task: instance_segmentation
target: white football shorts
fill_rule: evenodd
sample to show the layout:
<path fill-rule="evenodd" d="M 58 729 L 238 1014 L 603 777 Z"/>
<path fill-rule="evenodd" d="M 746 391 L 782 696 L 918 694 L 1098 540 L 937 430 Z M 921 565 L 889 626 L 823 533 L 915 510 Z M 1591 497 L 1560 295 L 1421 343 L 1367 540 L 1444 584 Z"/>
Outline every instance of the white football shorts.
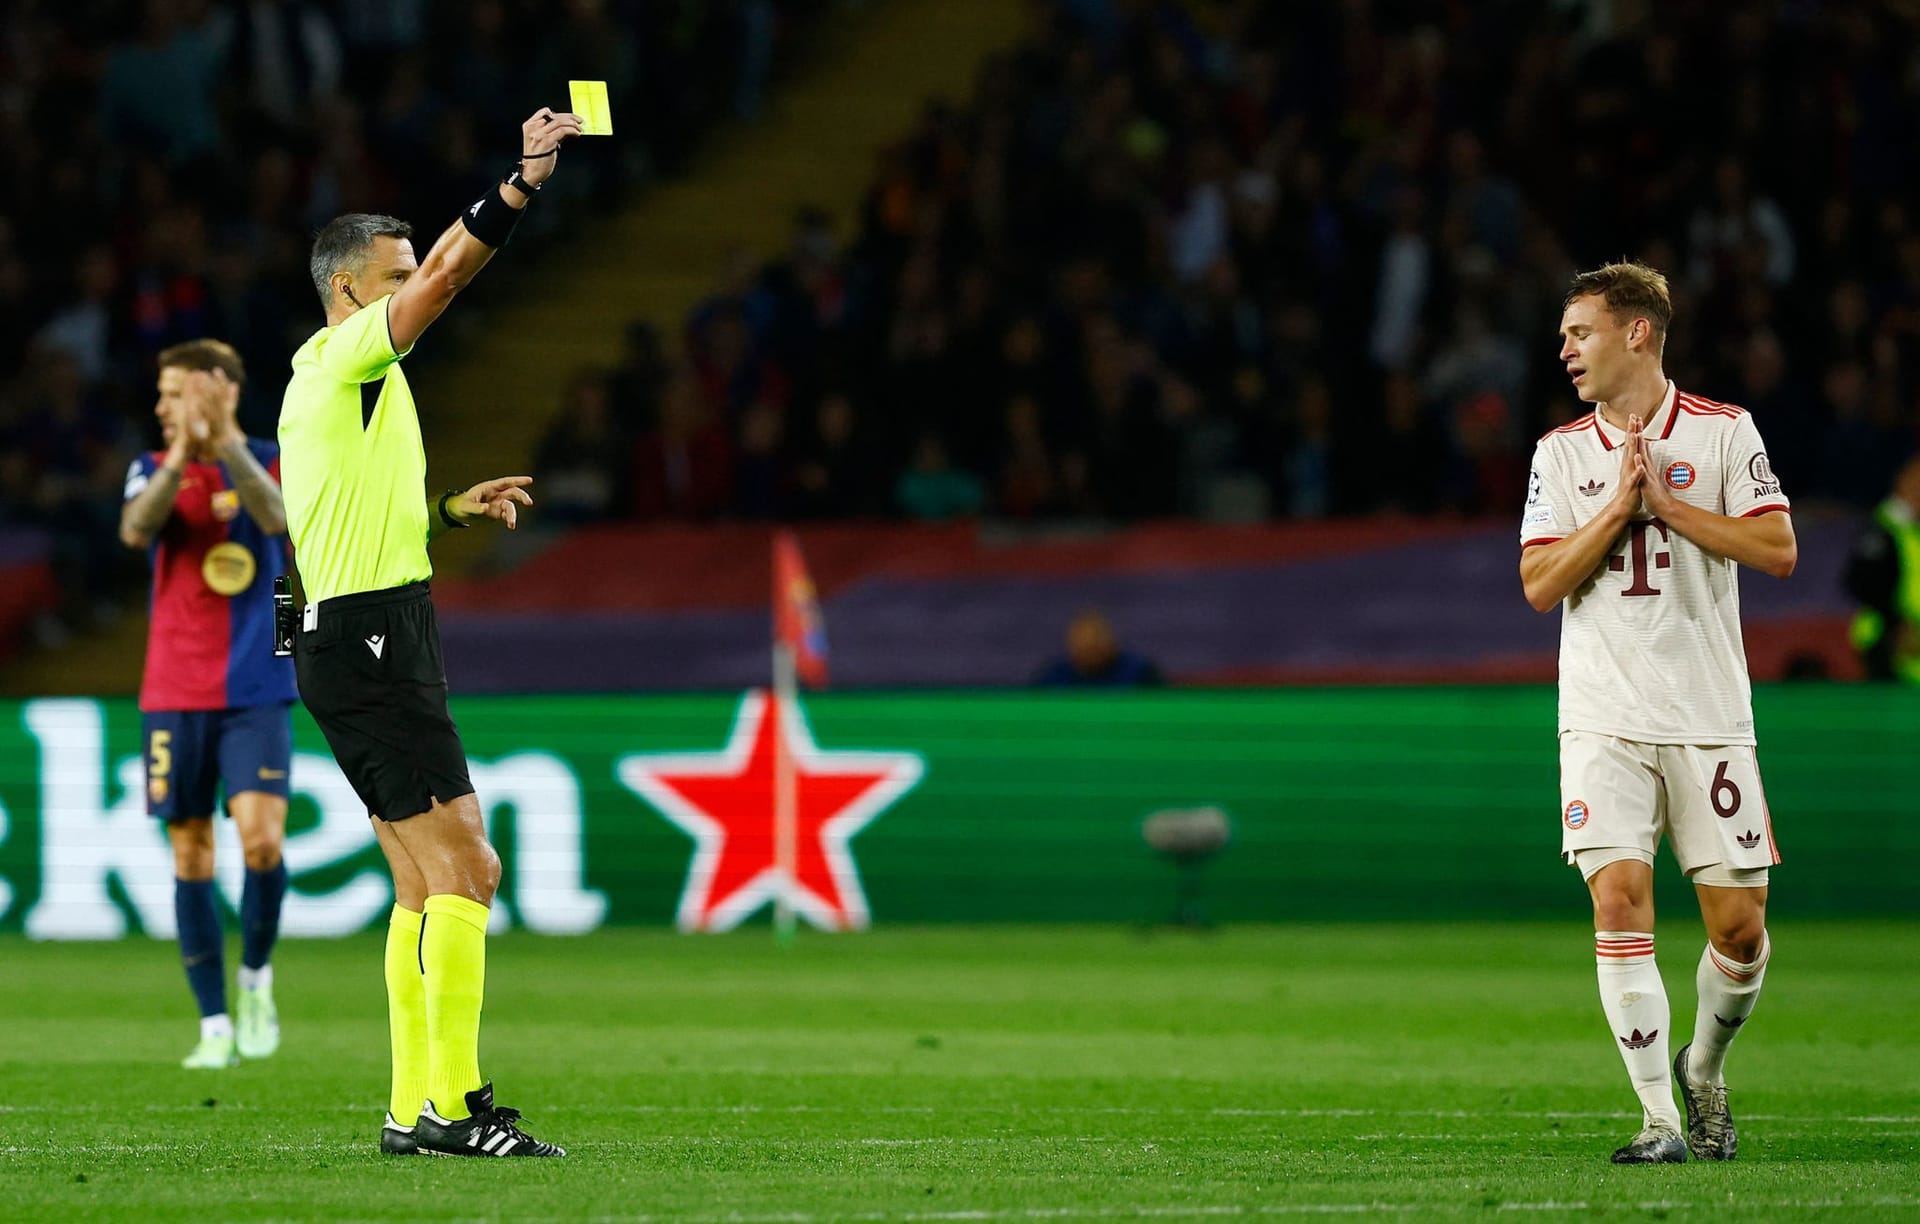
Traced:
<path fill-rule="evenodd" d="M 1609 848 L 1636 850 L 1650 864 L 1664 835 L 1687 876 L 1718 866 L 1708 882 L 1730 877 L 1761 884 L 1765 878 L 1743 875 L 1780 863 L 1753 746 L 1648 744 L 1591 732 L 1567 731 L 1560 734 L 1562 850 L 1565 861 L 1574 865 L 1577 852 Z"/>

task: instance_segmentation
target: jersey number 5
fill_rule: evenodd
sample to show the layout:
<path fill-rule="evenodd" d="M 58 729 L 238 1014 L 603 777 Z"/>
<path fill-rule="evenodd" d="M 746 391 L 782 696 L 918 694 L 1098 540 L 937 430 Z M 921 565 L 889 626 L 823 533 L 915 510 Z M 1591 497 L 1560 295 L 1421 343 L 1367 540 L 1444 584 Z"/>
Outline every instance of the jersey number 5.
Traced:
<path fill-rule="evenodd" d="M 1672 563 L 1671 552 L 1662 546 L 1650 550 L 1648 540 L 1650 530 L 1657 530 L 1659 546 L 1670 544 L 1669 530 L 1663 520 L 1655 519 L 1632 521 L 1629 526 L 1629 541 L 1624 552 L 1609 557 L 1608 569 L 1615 573 L 1631 572 L 1631 581 L 1620 593 L 1624 596 L 1657 596 L 1662 592 L 1651 585 L 1649 580 L 1652 569 L 1669 569 Z"/>
<path fill-rule="evenodd" d="M 165 730 L 156 730 L 151 733 L 150 748 L 150 775 L 154 778 L 159 779 L 167 777 L 171 771 L 172 755 L 170 747 L 171 731 Z"/>

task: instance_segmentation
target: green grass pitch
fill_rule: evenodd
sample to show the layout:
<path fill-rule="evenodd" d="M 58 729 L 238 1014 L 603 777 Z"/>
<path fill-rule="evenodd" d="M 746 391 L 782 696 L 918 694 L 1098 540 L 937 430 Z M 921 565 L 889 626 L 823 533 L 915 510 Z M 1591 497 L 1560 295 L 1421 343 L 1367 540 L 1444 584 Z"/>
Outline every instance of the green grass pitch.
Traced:
<path fill-rule="evenodd" d="M 514 935 L 492 942 L 482 1063 L 535 1134 L 570 1147 L 566 1161 L 383 1159 L 375 1144 L 386 1088 L 386 1038 L 378 940 L 285 944 L 275 962 L 286 1042 L 277 1058 L 221 1073 L 177 1070 L 195 1029 L 172 946 L 147 940 L 101 945 L 0 944 L 0 1217 L 11 1220 L 765 1221 L 989 1221 L 1357 1215 L 1752 1219 L 1920 1219 L 1920 921 L 1779 923 L 1767 990 L 1729 1065 L 1742 1141 L 1737 1164 L 1614 1169 L 1605 1158 L 1639 1121 L 1595 998 L 1590 936 L 1579 924 L 1241 927 L 1200 936 L 1093 927 L 886 929 L 854 938 L 809 935 L 782 951 L 763 930 L 711 938 L 622 930 L 569 941 Z M 1698 923 L 1666 922 L 1661 945 L 1679 1035 L 1690 1032 Z"/>

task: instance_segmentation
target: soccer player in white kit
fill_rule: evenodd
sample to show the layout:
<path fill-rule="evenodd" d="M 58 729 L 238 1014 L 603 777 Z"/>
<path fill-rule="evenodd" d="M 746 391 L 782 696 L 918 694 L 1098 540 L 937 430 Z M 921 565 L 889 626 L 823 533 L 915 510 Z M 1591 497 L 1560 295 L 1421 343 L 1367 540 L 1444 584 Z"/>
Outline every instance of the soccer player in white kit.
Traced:
<path fill-rule="evenodd" d="M 1611 1158 L 1616 1163 L 1662 1163 L 1735 1158 L 1736 1136 L 1722 1072 L 1727 1049 L 1754 1006 L 1769 956 L 1765 917 L 1769 868 L 1779 860 L 1757 766 L 1749 680 L 1740 625 L 1736 562 L 1785 578 L 1796 566 L 1797 548 L 1789 508 L 1751 417 L 1744 410 L 1679 391 L 1663 372 L 1662 351 L 1672 311 L 1666 279 L 1654 269 L 1629 261 L 1577 275 L 1563 304 L 1560 356 L 1578 394 L 1594 411 L 1546 435 L 1537 445 L 1523 519 L 1520 573 L 1528 602 L 1541 612 L 1564 606 L 1558 671 L 1563 855 L 1585 878 L 1593 901 L 1599 986 L 1605 1013 L 1644 1111 L 1643 1129 Z M 1692 1040 L 1668 1063 L 1670 1011 L 1654 954 L 1653 859 L 1663 834 L 1696 890 L 1709 939 L 1697 969 L 1698 1008 Z M 1684 1138 L 1672 1091 L 1676 1078 L 1688 1111 Z"/>

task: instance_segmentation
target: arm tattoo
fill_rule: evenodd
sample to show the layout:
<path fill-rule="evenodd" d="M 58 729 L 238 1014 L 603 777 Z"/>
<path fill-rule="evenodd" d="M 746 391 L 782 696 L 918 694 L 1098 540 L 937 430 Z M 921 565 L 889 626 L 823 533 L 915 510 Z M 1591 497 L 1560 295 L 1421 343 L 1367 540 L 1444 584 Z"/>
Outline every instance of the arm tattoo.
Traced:
<path fill-rule="evenodd" d="M 151 476 L 146 487 L 124 505 L 122 517 L 122 526 L 150 540 L 162 529 L 171 513 L 180 486 L 181 472 L 162 463 Z"/>
<path fill-rule="evenodd" d="M 281 535 L 286 531 L 284 505 L 279 487 L 254 456 L 245 440 L 227 443 L 221 448 L 220 457 L 226 464 L 236 492 L 242 504 L 260 527 L 269 535 Z"/>

